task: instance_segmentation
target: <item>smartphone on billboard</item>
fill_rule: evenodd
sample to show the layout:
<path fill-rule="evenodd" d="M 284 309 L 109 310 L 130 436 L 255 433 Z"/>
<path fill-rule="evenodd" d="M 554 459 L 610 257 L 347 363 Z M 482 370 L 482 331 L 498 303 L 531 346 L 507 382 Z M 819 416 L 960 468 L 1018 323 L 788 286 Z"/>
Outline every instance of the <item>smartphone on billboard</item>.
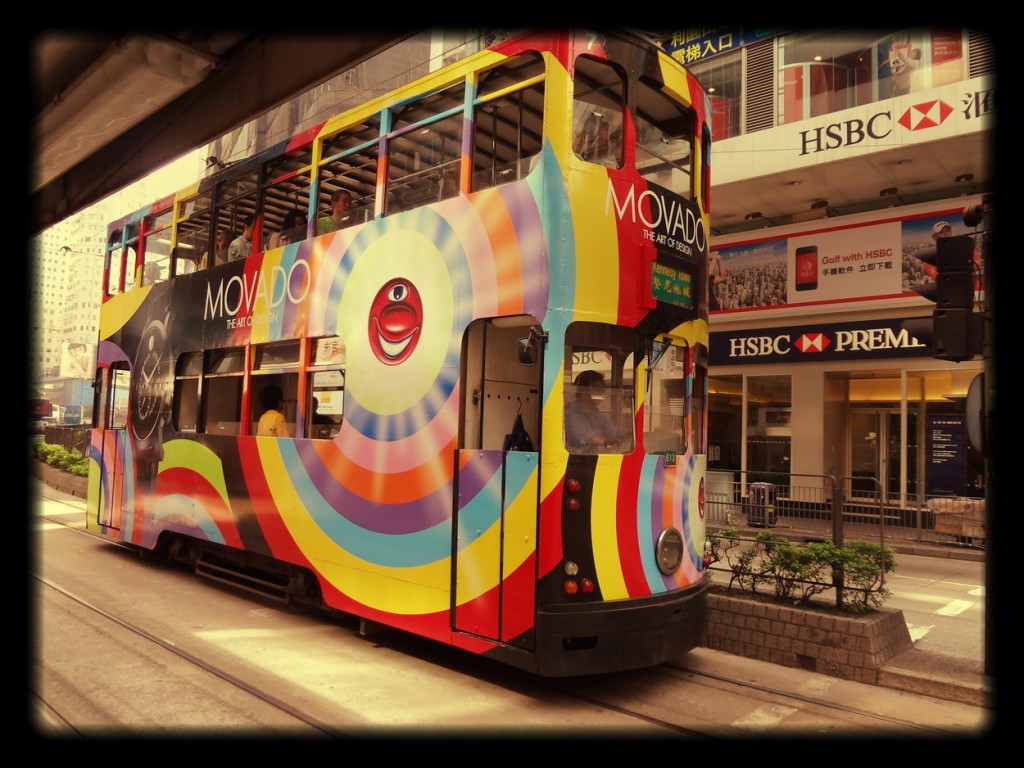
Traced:
<path fill-rule="evenodd" d="M 796 248 L 795 265 L 795 286 L 797 291 L 815 290 L 818 286 L 817 246 L 805 246 Z"/>

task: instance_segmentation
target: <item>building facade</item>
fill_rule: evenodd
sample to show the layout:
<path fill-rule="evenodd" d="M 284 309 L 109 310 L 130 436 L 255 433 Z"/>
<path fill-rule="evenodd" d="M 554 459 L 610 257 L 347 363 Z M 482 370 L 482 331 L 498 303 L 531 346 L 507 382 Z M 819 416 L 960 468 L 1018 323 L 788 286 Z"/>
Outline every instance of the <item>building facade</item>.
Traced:
<path fill-rule="evenodd" d="M 710 466 L 719 482 L 800 484 L 822 475 L 834 477 L 850 492 L 909 507 L 935 497 L 984 497 L 986 473 L 979 429 L 982 374 L 995 350 L 986 347 L 984 264 L 996 258 L 984 225 L 967 226 L 962 211 L 972 206 L 994 207 L 992 153 L 995 115 L 995 46 L 985 34 L 967 29 L 847 30 L 751 30 L 740 28 L 701 28 L 664 34 L 665 44 L 707 87 L 715 124 L 712 157 L 712 246 L 723 266 L 711 315 Z M 935 359 L 931 339 L 906 331 L 906 320 L 930 317 L 935 305 L 917 293 L 934 278 L 934 269 L 916 257 L 941 233 L 973 237 L 976 275 L 972 358 L 957 362 Z"/>

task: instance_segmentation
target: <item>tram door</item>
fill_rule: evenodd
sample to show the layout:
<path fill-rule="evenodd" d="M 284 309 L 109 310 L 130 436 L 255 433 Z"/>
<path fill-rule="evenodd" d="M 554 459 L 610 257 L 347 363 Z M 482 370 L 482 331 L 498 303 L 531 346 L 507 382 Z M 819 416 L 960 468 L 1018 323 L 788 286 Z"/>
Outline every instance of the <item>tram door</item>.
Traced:
<path fill-rule="evenodd" d="M 453 515 L 456 534 L 453 538 L 454 625 L 457 631 L 527 647 L 532 646 L 532 637 L 523 631 L 533 625 L 539 465 L 539 424 L 541 405 L 542 342 L 530 328 L 539 329 L 539 324 L 528 316 L 475 321 L 466 332 L 462 352 L 461 444 L 457 456 L 457 490 Z M 506 450 L 506 439 L 520 418 L 535 450 L 519 445 Z"/>
<path fill-rule="evenodd" d="M 111 364 L 104 389 L 100 393 L 102 405 L 100 412 L 100 476 L 99 491 L 96 495 L 96 508 L 91 510 L 100 525 L 120 530 L 122 513 L 130 497 L 130 484 L 124 482 L 126 458 L 129 454 L 127 423 L 131 374 L 125 362 Z"/>
<path fill-rule="evenodd" d="M 886 502 L 899 502 L 903 490 L 900 485 L 902 448 L 902 437 L 900 429 L 900 413 L 898 409 L 851 410 L 850 421 L 850 472 L 853 495 L 870 494 L 873 498 L 875 492 L 881 491 Z M 918 420 L 916 412 L 908 414 L 907 477 L 907 494 L 916 494 L 918 481 Z"/>

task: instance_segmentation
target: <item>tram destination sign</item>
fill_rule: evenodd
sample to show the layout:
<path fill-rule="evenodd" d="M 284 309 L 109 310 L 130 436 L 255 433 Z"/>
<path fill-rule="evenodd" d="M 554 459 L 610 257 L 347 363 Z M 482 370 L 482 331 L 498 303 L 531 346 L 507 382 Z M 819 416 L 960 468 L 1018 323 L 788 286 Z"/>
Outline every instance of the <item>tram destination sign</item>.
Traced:
<path fill-rule="evenodd" d="M 692 276 L 687 272 L 659 261 L 655 261 L 652 265 L 652 275 L 651 284 L 653 297 L 658 300 L 688 309 L 692 309 L 693 305 Z"/>

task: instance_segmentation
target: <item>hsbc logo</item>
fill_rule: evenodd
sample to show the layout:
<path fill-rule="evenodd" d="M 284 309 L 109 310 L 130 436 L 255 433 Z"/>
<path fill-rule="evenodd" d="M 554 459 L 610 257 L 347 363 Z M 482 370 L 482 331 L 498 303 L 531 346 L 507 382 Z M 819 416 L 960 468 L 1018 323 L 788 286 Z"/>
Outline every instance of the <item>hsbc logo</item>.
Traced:
<path fill-rule="evenodd" d="M 833 343 L 824 333 L 814 333 L 806 334 L 800 334 L 795 343 L 796 348 L 801 352 L 808 353 L 821 352 Z"/>
<path fill-rule="evenodd" d="M 796 353 L 811 356 L 819 356 L 828 350 L 831 358 L 847 356 L 871 356 L 881 352 L 905 352 L 926 350 L 927 346 L 898 325 L 888 325 L 883 327 L 838 329 L 830 332 L 818 331 L 807 331 L 799 333 L 783 332 L 773 335 L 734 336 L 728 340 L 729 348 L 728 357 L 730 361 L 755 358 L 790 358 Z"/>
<path fill-rule="evenodd" d="M 939 99 L 911 106 L 897 121 L 900 125 L 910 131 L 915 131 L 935 127 L 942 124 L 954 111 L 953 107 Z"/>

